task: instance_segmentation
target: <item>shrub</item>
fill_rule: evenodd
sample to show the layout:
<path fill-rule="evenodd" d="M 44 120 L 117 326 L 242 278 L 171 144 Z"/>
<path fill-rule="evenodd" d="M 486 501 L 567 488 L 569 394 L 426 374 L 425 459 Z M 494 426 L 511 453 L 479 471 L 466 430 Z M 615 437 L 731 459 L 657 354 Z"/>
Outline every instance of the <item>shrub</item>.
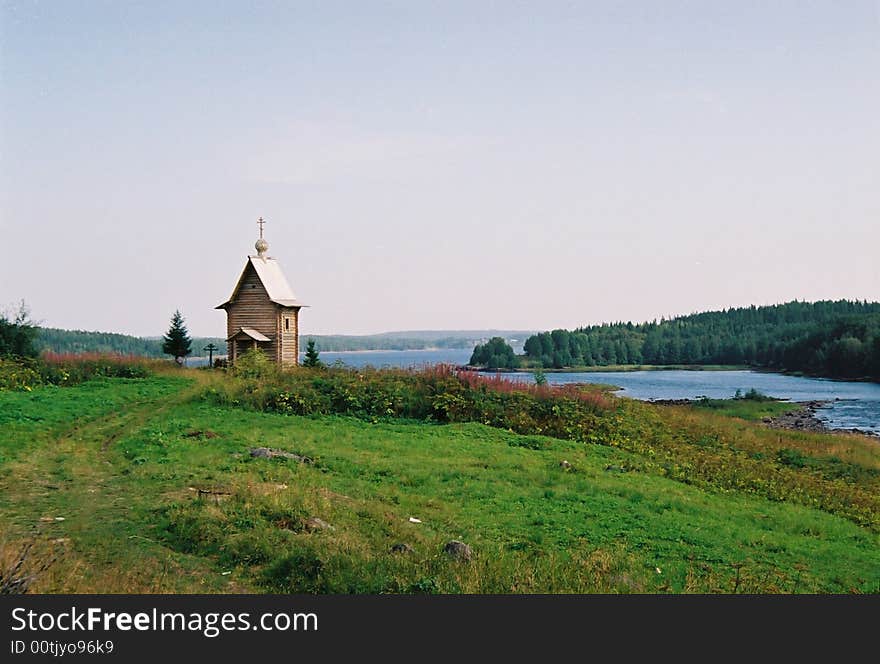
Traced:
<path fill-rule="evenodd" d="M 738 389 L 735 398 L 744 400 L 760 402 L 775 401 L 775 398 L 766 395 L 754 388 L 750 388 L 744 395 Z"/>
<path fill-rule="evenodd" d="M 258 348 L 251 348 L 236 359 L 233 368 L 233 373 L 237 376 L 248 379 L 261 379 L 266 378 L 276 373 L 277 369 L 274 363 L 272 363 L 264 352 Z"/>
<path fill-rule="evenodd" d="M 777 456 L 777 460 L 780 464 L 797 468 L 802 468 L 808 465 L 809 459 L 802 453 L 798 450 L 783 448 L 778 451 Z"/>
<path fill-rule="evenodd" d="M 96 377 L 119 378 L 145 378 L 152 374 L 151 366 L 156 364 L 157 360 L 149 360 L 142 357 L 94 353 L 78 354 L 63 354 L 44 352 L 41 356 L 38 366 L 45 383 L 61 385 L 74 385 Z"/>
<path fill-rule="evenodd" d="M 22 360 L 0 359 L 0 391 L 5 390 L 29 391 L 43 382 L 40 372 L 35 368 L 35 363 Z"/>
<path fill-rule="evenodd" d="M 210 389 L 204 393 L 205 398 L 228 405 L 246 405 L 256 409 L 296 415 L 323 414 L 345 414 L 373 421 L 383 418 L 404 418 L 442 422 L 479 422 L 523 433 L 544 433 L 582 441 L 594 426 L 597 414 L 614 408 L 616 400 L 596 390 L 574 385 L 558 387 L 532 385 L 497 375 L 487 376 L 474 372 L 458 371 L 449 366 L 435 366 L 418 371 L 410 370 L 339 369 L 313 370 L 301 369 L 294 372 L 275 372 L 272 378 L 259 381 L 243 380 L 223 390 Z"/>
<path fill-rule="evenodd" d="M 38 359 L 25 358 L 9 359 L 0 359 L 0 390 L 20 390 L 29 391 L 38 385 L 45 384 L 64 386 L 76 385 L 96 377 L 129 378 L 143 378 L 152 374 L 151 365 L 157 362 L 138 357 L 95 354 L 72 355 L 68 354 L 45 353 Z"/>

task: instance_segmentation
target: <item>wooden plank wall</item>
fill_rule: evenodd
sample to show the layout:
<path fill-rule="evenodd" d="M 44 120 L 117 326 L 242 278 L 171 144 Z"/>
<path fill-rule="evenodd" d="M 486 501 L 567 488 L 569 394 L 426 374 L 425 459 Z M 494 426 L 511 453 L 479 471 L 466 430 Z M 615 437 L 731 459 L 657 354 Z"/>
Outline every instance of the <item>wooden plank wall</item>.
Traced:
<path fill-rule="evenodd" d="M 227 306 L 227 337 L 231 336 L 242 327 L 248 327 L 256 330 L 273 340 L 269 343 L 260 344 L 261 348 L 265 351 L 270 360 L 277 362 L 280 356 L 281 348 L 278 343 L 279 307 L 269 299 L 266 291 L 249 261 L 242 282 L 234 301 Z M 229 347 L 230 355 L 232 350 L 230 341 Z"/>
<path fill-rule="evenodd" d="M 298 336 L 298 318 L 299 308 L 280 308 L 279 327 L 281 331 L 281 339 L 280 360 L 283 366 L 289 366 L 298 364 L 298 355 L 299 351 Z M 285 326 L 285 319 L 289 320 L 289 325 Z"/>

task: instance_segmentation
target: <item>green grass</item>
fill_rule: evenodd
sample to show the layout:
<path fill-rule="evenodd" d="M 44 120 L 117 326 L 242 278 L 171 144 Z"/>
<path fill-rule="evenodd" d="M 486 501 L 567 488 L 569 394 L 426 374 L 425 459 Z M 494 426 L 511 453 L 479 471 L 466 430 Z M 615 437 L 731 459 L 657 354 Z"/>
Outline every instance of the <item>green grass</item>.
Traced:
<path fill-rule="evenodd" d="M 701 399 L 693 402 L 692 407 L 698 409 L 710 411 L 720 415 L 754 421 L 761 420 L 768 417 L 774 417 L 800 409 L 800 405 L 794 402 L 771 400 L 760 401 L 745 399 Z"/>
<path fill-rule="evenodd" d="M 395 420 L 372 422 L 341 416 L 289 416 L 218 405 L 201 399 L 202 383 L 220 379 L 191 371 L 186 378 L 163 376 L 138 380 L 102 379 L 71 388 L 40 387 L 28 393 L 0 392 L 0 531 L 9 548 L 35 537 L 37 555 L 54 563 L 35 582 L 39 592 L 880 592 L 880 540 L 875 530 L 811 506 L 774 500 L 707 481 L 703 484 L 676 479 L 643 449 L 517 434 L 476 423 L 438 424 Z M 639 425 L 654 442 L 687 429 L 711 448 L 730 436 L 749 459 L 815 441 L 820 454 L 795 453 L 784 458 L 790 473 L 831 473 L 828 459 L 837 459 L 843 482 L 874 487 L 876 458 L 864 451 L 845 453 L 848 437 L 765 432 L 759 425 L 685 407 L 665 408 L 634 404 L 618 418 L 623 440 Z M 252 458 L 248 451 L 257 445 L 287 450 L 313 458 L 314 464 Z M 475 550 L 472 563 L 452 562 L 441 550 L 449 539 L 462 539 Z M 312 516 L 330 523 L 334 530 L 309 530 Z M 400 542 L 413 546 L 412 554 L 392 554 L 389 547 Z"/>

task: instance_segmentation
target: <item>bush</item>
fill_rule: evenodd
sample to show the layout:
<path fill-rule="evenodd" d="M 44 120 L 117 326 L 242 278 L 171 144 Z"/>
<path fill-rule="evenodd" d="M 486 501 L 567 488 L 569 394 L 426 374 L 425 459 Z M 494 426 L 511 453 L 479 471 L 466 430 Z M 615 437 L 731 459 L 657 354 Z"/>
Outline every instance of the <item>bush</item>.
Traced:
<path fill-rule="evenodd" d="M 751 387 L 744 395 L 738 389 L 733 399 L 760 402 L 776 401 L 776 398 L 768 396 Z"/>
<path fill-rule="evenodd" d="M 802 468 L 808 465 L 809 459 L 800 451 L 792 449 L 783 448 L 778 451 L 777 456 L 777 460 L 780 464 L 797 468 Z"/>
<path fill-rule="evenodd" d="M 35 363 L 21 360 L 8 360 L 0 359 L 0 391 L 4 390 L 29 391 L 43 382 L 41 375 L 34 367 Z"/>
<path fill-rule="evenodd" d="M 128 356 L 92 353 L 76 355 L 45 352 L 41 356 L 38 366 L 45 383 L 60 385 L 75 385 L 96 377 L 117 378 L 144 378 L 152 375 L 151 366 L 158 362 L 135 356 Z"/>
<path fill-rule="evenodd" d="M 233 372 L 236 376 L 247 379 L 261 379 L 269 377 L 277 373 L 277 367 L 267 356 L 263 351 L 258 348 L 251 348 L 236 359 L 233 368 Z"/>
<path fill-rule="evenodd" d="M 25 358 L 11 359 L 0 359 L 0 390 L 14 390 L 29 391 L 38 385 L 47 384 L 63 386 L 76 385 L 96 377 L 127 378 L 143 378 L 152 374 L 151 366 L 152 362 L 143 358 L 93 354 L 79 355 L 66 355 L 45 353 L 38 359 Z"/>
<path fill-rule="evenodd" d="M 322 414 L 345 414 L 372 421 L 387 418 L 404 418 L 442 422 L 478 422 L 523 433 L 541 433 L 583 441 L 594 426 L 599 413 L 614 408 L 616 400 L 594 389 L 573 385 L 562 387 L 539 386 L 510 380 L 500 375 L 485 376 L 475 372 L 458 372 L 450 367 L 433 367 L 420 371 L 363 369 L 359 371 L 333 368 L 321 370 L 301 369 L 295 372 L 275 372 L 274 379 L 258 382 L 245 380 L 229 385 L 224 390 L 210 389 L 203 394 L 205 398 L 227 405 L 244 405 L 260 410 L 299 415 Z"/>

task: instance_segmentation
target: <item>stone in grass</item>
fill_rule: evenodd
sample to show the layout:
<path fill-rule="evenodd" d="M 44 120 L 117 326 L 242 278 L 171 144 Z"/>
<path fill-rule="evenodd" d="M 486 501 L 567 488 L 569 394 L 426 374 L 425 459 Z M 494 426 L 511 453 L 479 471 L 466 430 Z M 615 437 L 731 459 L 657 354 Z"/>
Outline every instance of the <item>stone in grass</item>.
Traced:
<path fill-rule="evenodd" d="M 191 438 L 210 439 L 218 437 L 219 434 L 213 431 L 209 430 L 195 430 L 185 433 L 183 437 Z"/>
<path fill-rule="evenodd" d="M 311 458 L 293 453 L 266 447 L 258 447 L 250 450 L 250 455 L 255 458 L 280 458 L 293 460 L 300 463 L 309 464 L 314 463 Z"/>
<path fill-rule="evenodd" d="M 455 540 L 451 540 L 443 547 L 446 554 L 455 559 L 462 562 L 466 562 L 472 560 L 473 554 L 471 547 L 461 541 Z"/>
<path fill-rule="evenodd" d="M 317 517 L 310 517 L 305 523 L 306 528 L 311 531 L 329 530 L 332 531 L 336 529 L 333 526 L 325 521 Z"/>
<path fill-rule="evenodd" d="M 413 547 L 406 543 L 396 543 L 390 547 L 390 551 L 393 553 L 409 554 L 414 552 Z"/>

